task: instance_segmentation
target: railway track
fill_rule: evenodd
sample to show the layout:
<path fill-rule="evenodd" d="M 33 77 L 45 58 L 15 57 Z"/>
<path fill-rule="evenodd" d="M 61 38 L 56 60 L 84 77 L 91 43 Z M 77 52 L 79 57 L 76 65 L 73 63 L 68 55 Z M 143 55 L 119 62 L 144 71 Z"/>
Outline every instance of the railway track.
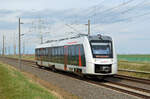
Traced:
<path fill-rule="evenodd" d="M 136 84 L 140 84 L 139 83 L 150 87 L 150 80 L 138 78 L 132 77 L 121 75 L 116 75 L 113 77 L 104 79 L 103 82 L 101 79 L 101 81 L 98 79 L 81 78 L 73 74 L 69 73 L 65 73 L 61 71 L 58 71 L 58 73 L 72 77 L 76 79 L 79 79 L 84 81 L 90 83 L 106 87 L 117 91 L 125 93 L 136 96 L 142 98 L 146 99 L 150 99 L 150 90 L 148 89 L 135 86 L 127 84 L 121 83 L 119 82 L 121 81 L 124 80 L 128 81 L 133 82 Z M 27 60 L 22 59 L 22 64 L 27 64 L 33 67 L 37 67 L 35 63 L 35 61 Z M 5 57 L 4 58 L 16 61 L 19 59 Z M 113 80 L 115 79 L 119 79 L 120 81 L 115 81 Z M 45 70 L 44 68 L 43 70 Z"/>
<path fill-rule="evenodd" d="M 105 80 L 107 83 L 104 84 L 104 86 L 114 89 L 120 91 L 133 95 L 143 98 L 148 99 L 150 99 L 150 90 L 148 89 L 143 88 L 131 85 L 118 82 L 112 81 L 114 80 L 106 79 Z"/>
<path fill-rule="evenodd" d="M 144 99 L 150 99 L 150 93 L 145 90 L 143 93 L 143 89 L 138 88 L 134 87 L 135 88 L 127 86 L 126 86 L 122 84 L 122 85 L 118 83 L 116 83 L 110 82 L 106 80 L 106 82 L 105 83 L 101 83 L 98 81 L 93 81 L 92 80 L 88 81 L 88 82 L 98 85 L 113 89 L 114 90 L 121 92 L 123 92 L 127 94 L 133 95 Z"/>
<path fill-rule="evenodd" d="M 128 80 L 137 82 L 145 84 L 149 84 L 150 86 L 150 80 L 146 79 L 139 78 L 133 77 L 122 75 L 115 75 L 114 77 L 116 78 Z"/>

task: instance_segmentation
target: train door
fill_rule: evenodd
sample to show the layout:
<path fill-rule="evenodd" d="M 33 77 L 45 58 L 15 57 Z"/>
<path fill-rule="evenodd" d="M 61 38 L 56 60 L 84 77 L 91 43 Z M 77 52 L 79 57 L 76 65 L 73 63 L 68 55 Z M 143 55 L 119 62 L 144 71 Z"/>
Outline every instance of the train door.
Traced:
<path fill-rule="evenodd" d="M 41 51 L 40 56 L 40 63 L 41 67 L 43 64 L 42 60 L 43 56 L 42 57 L 43 53 L 43 49 L 41 47 L 40 49 L 40 53 Z"/>
<path fill-rule="evenodd" d="M 68 56 L 68 46 L 64 46 L 64 70 L 67 70 Z"/>

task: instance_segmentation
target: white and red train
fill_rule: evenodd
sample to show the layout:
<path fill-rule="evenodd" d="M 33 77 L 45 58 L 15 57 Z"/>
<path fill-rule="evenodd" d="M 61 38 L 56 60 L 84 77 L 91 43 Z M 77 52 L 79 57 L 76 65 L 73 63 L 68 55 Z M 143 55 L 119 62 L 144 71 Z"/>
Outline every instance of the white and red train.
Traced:
<path fill-rule="evenodd" d="M 111 37 L 109 36 L 104 36 L 100 35 L 94 36 L 82 35 L 82 36 L 65 39 L 60 40 L 52 41 L 48 43 L 42 44 L 36 47 L 35 51 L 36 61 L 37 65 L 40 66 L 49 67 L 53 69 L 67 71 L 76 73 L 86 75 L 100 76 L 113 75 L 117 73 L 117 59 L 115 51 L 114 43 Z"/>

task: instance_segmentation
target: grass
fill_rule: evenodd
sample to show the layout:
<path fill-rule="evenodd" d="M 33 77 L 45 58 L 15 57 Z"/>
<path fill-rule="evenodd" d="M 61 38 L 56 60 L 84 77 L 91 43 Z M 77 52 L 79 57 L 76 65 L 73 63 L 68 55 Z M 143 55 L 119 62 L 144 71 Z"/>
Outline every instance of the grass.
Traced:
<path fill-rule="evenodd" d="M 119 61 L 122 60 L 132 62 L 149 62 L 150 64 L 150 55 L 145 55 L 147 54 L 143 55 L 118 55 L 118 59 Z"/>
<path fill-rule="evenodd" d="M 132 70 L 145 71 L 150 72 L 150 63 L 138 62 L 133 62 L 123 61 L 119 61 L 118 64 L 119 69 L 127 69 Z"/>
<path fill-rule="evenodd" d="M 49 91 L 42 87 L 38 84 L 34 82 L 30 79 L 25 76 L 20 72 L 8 65 L 1 63 L 0 64 L 0 99 L 54 99 L 58 98 L 49 92 Z"/>
<path fill-rule="evenodd" d="M 123 75 L 134 77 L 147 79 L 150 79 L 150 74 L 145 74 L 137 73 L 127 72 L 119 71 L 118 74 Z"/>
<path fill-rule="evenodd" d="M 127 69 L 132 70 L 143 71 L 150 72 L 150 55 L 118 55 L 118 65 L 119 69 Z M 150 79 L 150 74 L 135 73 L 127 72 L 120 71 L 117 73 L 130 76 L 143 78 Z"/>
<path fill-rule="evenodd" d="M 21 57 L 22 59 L 31 60 L 35 60 L 35 57 L 32 53 L 31 55 L 22 55 Z M 16 58 L 20 57 L 17 55 L 7 55 L 7 57 Z"/>

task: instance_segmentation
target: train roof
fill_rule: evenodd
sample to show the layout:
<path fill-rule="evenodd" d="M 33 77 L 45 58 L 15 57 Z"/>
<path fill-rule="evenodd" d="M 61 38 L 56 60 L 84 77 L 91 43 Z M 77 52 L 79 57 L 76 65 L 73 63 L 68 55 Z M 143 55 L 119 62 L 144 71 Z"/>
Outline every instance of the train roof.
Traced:
<path fill-rule="evenodd" d="M 88 36 L 89 41 L 94 40 L 107 40 L 112 41 L 112 38 L 110 36 L 106 36 L 98 35 L 97 36 L 95 35 L 93 36 Z"/>
<path fill-rule="evenodd" d="M 52 45 L 50 46 L 55 46 L 59 43 L 71 42 L 78 41 L 78 43 L 84 42 L 83 41 L 86 37 L 89 41 L 96 40 L 107 40 L 112 41 L 112 38 L 110 36 L 98 35 L 89 35 L 91 36 L 85 35 L 80 35 L 76 37 L 67 38 L 56 40 L 47 41 L 46 43 L 38 45 L 36 48 L 42 48 Z"/>

